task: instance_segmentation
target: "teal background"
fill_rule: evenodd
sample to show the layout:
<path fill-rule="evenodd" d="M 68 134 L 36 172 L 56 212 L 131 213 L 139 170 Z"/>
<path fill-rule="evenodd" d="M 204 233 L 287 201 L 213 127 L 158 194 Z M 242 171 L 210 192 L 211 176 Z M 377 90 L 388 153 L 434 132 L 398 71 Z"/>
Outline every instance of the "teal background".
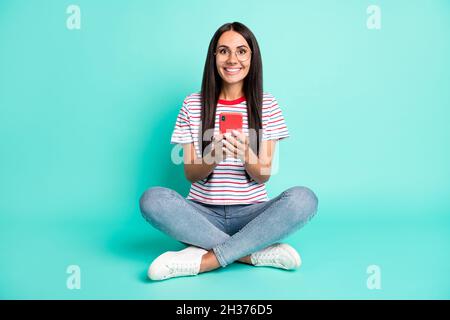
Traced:
<path fill-rule="evenodd" d="M 351 299 L 450 299 L 450 175 L 449 124 L 450 88 L 450 1 L 235 1 L 109 1 L 103 0 L 47 1 L 4 0 L 0 2 L 0 298 L 123 299 Z M 319 213 L 306 227 L 285 240 L 298 249 L 304 262 L 300 269 L 293 272 L 237 264 L 199 276 L 152 282 L 145 279 L 148 264 L 163 251 L 180 249 L 184 246 L 148 225 L 139 214 L 138 199 L 146 188 L 157 185 L 173 188 L 185 197 L 189 187 L 181 165 L 172 164 L 170 138 L 179 108 L 186 95 L 199 90 L 207 47 L 215 30 L 225 22 L 241 21 L 255 33 L 262 51 L 265 89 L 279 99 L 291 136 L 279 144 L 280 171 L 269 180 L 267 187 L 271 199 L 293 185 L 309 186 L 319 197 Z M 66 7 L 72 3 L 81 7 L 81 30 L 66 29 Z M 73 263 L 81 267 L 81 290 L 66 289 L 66 268 Z M 366 29 L 367 5 L 380 5 L 382 29 Z M 381 290 L 368 290 L 366 268 L 373 263 L 381 268 Z"/>

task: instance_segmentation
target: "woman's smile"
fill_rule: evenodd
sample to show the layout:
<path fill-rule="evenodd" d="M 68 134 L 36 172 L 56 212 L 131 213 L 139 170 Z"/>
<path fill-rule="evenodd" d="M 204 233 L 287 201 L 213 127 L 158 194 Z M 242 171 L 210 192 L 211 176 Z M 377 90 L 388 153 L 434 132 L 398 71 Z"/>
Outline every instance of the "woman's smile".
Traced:
<path fill-rule="evenodd" d="M 242 68 L 243 67 L 224 67 L 223 69 L 225 73 L 225 74 L 230 75 L 230 76 L 239 74 Z"/>

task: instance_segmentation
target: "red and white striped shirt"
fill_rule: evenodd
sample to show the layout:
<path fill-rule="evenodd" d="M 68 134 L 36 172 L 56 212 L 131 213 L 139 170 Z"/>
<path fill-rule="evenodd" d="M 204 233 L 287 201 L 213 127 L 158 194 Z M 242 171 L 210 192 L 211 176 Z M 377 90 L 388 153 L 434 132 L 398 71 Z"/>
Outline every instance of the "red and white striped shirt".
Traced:
<path fill-rule="evenodd" d="M 264 202 L 269 200 L 264 183 L 260 184 L 253 180 L 247 181 L 243 162 L 239 159 L 228 157 L 216 166 L 210 179 L 206 184 L 206 178 L 192 183 L 188 194 L 186 198 L 204 203 L 225 205 L 236 204 L 247 204 Z M 202 157 L 201 146 L 199 142 L 199 130 L 201 126 L 201 95 L 197 92 L 186 97 L 179 112 L 171 138 L 171 144 L 177 144 L 194 143 L 195 150 L 198 158 Z M 262 140 L 280 140 L 290 136 L 282 112 L 275 97 L 268 93 L 263 93 L 262 120 Z M 245 97 L 234 100 L 218 100 L 216 112 L 214 134 L 219 133 L 219 113 L 224 112 L 243 112 L 243 131 L 248 137 L 247 107 Z"/>

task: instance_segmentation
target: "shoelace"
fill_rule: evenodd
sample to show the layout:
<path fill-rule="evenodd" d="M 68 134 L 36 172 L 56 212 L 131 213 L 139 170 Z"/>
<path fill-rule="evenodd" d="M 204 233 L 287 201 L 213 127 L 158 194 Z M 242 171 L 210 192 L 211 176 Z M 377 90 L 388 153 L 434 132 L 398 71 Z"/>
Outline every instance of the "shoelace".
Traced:
<path fill-rule="evenodd" d="M 273 250 L 268 250 L 267 252 L 263 252 L 259 254 L 256 255 L 257 260 L 263 262 L 276 262 L 276 259 L 279 255 L 279 251 L 275 249 L 276 250 L 272 249 Z"/>
<path fill-rule="evenodd" d="M 171 273 L 179 272 L 184 273 L 192 273 L 197 264 L 194 262 L 172 262 L 167 265 L 168 267 L 171 271 Z"/>

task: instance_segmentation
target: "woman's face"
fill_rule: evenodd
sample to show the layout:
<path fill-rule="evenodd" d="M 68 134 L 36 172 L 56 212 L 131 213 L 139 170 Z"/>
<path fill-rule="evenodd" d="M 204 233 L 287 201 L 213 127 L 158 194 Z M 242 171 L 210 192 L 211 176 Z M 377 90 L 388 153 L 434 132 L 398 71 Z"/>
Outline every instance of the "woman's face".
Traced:
<path fill-rule="evenodd" d="M 251 60 L 251 54 L 250 47 L 244 37 L 237 32 L 231 30 L 223 33 L 219 39 L 216 49 L 216 65 L 219 74 L 225 83 L 230 84 L 235 84 L 243 81 L 249 72 Z"/>

